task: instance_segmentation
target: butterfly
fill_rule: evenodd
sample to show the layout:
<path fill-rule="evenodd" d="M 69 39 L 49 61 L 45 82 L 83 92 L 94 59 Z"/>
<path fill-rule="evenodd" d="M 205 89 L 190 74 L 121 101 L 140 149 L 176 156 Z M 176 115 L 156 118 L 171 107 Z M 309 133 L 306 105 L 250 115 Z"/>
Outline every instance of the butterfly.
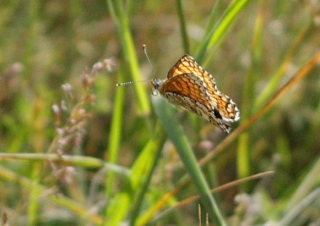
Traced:
<path fill-rule="evenodd" d="M 171 103 L 188 111 L 192 112 L 209 121 L 214 125 L 229 133 L 231 129 L 230 123 L 237 122 L 240 118 L 240 113 L 235 103 L 229 97 L 218 90 L 215 80 L 212 75 L 202 68 L 194 59 L 194 58 L 188 55 L 184 55 L 168 72 L 166 80 L 161 80 L 155 79 L 151 82 L 154 89 L 157 91 Z"/>

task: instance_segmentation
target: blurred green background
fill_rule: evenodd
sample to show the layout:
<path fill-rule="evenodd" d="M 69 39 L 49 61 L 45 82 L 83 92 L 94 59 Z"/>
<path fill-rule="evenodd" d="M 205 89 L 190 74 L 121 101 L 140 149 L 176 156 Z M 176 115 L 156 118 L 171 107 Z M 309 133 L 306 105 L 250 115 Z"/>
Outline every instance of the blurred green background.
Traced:
<path fill-rule="evenodd" d="M 320 82 L 319 78 L 320 16 L 320 4 L 319 0 L 265 1 L 236 0 L 232 1 L 135 1 L 131 0 L 123 1 L 18 1 L 2 0 L 0 6 L 0 217 L 2 225 L 193 225 L 204 224 L 208 212 L 210 225 L 320 225 Z M 122 87 L 114 86 L 119 82 L 137 80 L 164 79 L 171 66 L 185 53 L 192 55 L 215 77 L 218 87 L 238 104 L 241 114 L 241 121 L 232 125 L 234 133 L 228 135 L 193 114 L 174 109 L 158 96 L 152 96 L 152 86 L 143 83 Z M 207 189 L 269 170 L 275 173 L 242 183 L 210 196 Z M 208 195 L 212 204 L 196 201 L 180 207 L 174 206 L 181 201 L 197 194 Z M 153 68 L 148 62 L 141 47 L 147 45 Z M 190 153 L 194 153 L 197 160 L 206 162 L 202 167 L 202 174 Z M 297 76 L 288 89 L 282 88 L 293 76 Z M 180 186 L 180 190 L 173 195 L 168 194 Z M 184 181 L 191 174 L 191 184 Z M 217 213 L 221 215 L 219 220 L 214 217 Z M 262 115 L 255 114 L 265 108 Z M 248 122 L 253 114 L 256 119 Z"/>

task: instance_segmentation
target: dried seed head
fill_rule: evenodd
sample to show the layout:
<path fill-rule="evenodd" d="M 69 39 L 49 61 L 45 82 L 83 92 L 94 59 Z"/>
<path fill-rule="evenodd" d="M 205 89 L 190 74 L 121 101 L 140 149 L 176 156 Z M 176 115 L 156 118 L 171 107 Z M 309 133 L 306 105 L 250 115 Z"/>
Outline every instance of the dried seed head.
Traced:
<path fill-rule="evenodd" d="M 97 63 L 93 65 L 91 73 L 93 75 L 95 75 L 105 69 L 107 69 L 108 72 L 112 72 L 114 67 L 116 66 L 116 65 L 115 61 L 109 58 L 107 59 L 105 59 L 101 62 L 97 62 Z"/>
<path fill-rule="evenodd" d="M 72 91 L 72 86 L 68 83 L 66 83 L 62 85 L 62 89 L 67 93 Z"/>
<path fill-rule="evenodd" d="M 23 69 L 23 65 L 21 63 L 17 62 L 15 63 L 11 66 L 12 73 L 13 72 L 15 74 L 20 74 L 21 73 Z"/>
<path fill-rule="evenodd" d="M 60 115 L 61 111 L 60 107 L 56 104 L 53 104 L 52 106 L 52 110 L 55 115 Z"/>
<path fill-rule="evenodd" d="M 56 128 L 56 132 L 59 136 L 63 136 L 64 134 L 64 130 L 61 128 Z"/>
<path fill-rule="evenodd" d="M 73 99 L 72 88 L 72 86 L 68 83 L 66 83 L 62 85 L 62 88 L 63 90 L 70 99 Z"/>
<path fill-rule="evenodd" d="M 85 73 L 85 74 L 82 75 L 82 83 L 85 88 L 91 88 L 93 84 L 93 80 L 89 75 Z"/>
<path fill-rule="evenodd" d="M 60 106 L 61 108 L 61 110 L 66 111 L 64 112 L 68 111 L 68 108 L 65 100 L 61 100 Z"/>
<path fill-rule="evenodd" d="M 94 75 L 95 75 L 103 70 L 104 66 L 102 62 L 97 62 L 99 63 L 96 63 L 93 65 L 91 74 Z"/>
<path fill-rule="evenodd" d="M 113 60 L 109 58 L 110 59 L 105 59 L 103 62 L 103 63 L 108 71 L 108 72 L 112 72 L 114 67 L 116 66 L 116 62 Z"/>
<path fill-rule="evenodd" d="M 90 104 L 94 103 L 95 99 L 96 101 L 96 96 L 93 94 L 91 94 L 87 96 L 86 97 L 85 99 L 86 103 Z"/>
<path fill-rule="evenodd" d="M 63 171 L 64 171 L 63 176 L 63 180 L 65 184 L 71 184 L 74 179 L 75 175 L 76 175 L 76 171 L 74 167 L 66 166 L 68 167 L 65 167 Z"/>

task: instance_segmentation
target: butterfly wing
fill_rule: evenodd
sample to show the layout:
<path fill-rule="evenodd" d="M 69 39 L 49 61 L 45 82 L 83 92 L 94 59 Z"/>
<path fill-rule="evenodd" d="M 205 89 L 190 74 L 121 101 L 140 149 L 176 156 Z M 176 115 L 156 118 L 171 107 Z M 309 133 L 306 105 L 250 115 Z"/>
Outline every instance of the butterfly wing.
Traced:
<path fill-rule="evenodd" d="M 174 76 L 170 79 L 166 80 L 159 88 L 159 92 L 164 96 L 172 103 L 176 105 L 194 113 L 208 120 L 219 127 L 226 132 L 230 132 L 230 127 L 228 123 L 222 118 L 220 111 L 211 104 L 209 95 L 206 89 L 206 86 L 203 80 L 199 77 L 193 74 L 182 74 Z"/>
<path fill-rule="evenodd" d="M 197 77 L 202 81 L 202 85 L 206 90 L 207 99 L 212 106 L 210 107 L 217 110 L 223 119 L 228 122 L 233 122 L 239 120 L 240 116 L 239 110 L 236 105 L 231 99 L 231 98 L 219 91 L 217 87 L 214 79 L 212 75 L 201 67 L 194 59 L 194 58 L 188 55 L 185 55 L 172 67 L 168 73 L 167 78 L 171 79 L 176 76 L 183 74 L 192 74 Z"/>
<path fill-rule="evenodd" d="M 194 58 L 188 55 L 184 55 L 169 71 L 167 75 L 168 80 L 169 79 L 175 76 L 182 74 L 193 74 L 197 76 L 202 72 L 198 70 L 201 68 L 199 66 L 194 59 Z"/>

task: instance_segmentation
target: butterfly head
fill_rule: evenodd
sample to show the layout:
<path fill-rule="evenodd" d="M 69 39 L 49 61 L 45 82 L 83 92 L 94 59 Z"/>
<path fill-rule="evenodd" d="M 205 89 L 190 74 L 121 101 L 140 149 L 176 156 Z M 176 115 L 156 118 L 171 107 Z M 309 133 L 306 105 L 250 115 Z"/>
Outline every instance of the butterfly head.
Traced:
<path fill-rule="evenodd" d="M 156 79 L 152 79 L 151 83 L 153 88 L 153 89 L 158 90 L 161 85 L 163 82 L 162 80 Z"/>
<path fill-rule="evenodd" d="M 156 79 L 152 79 L 151 84 L 153 88 L 153 92 L 152 93 L 154 96 L 158 94 L 160 86 L 162 85 L 163 81 L 163 80 Z"/>

